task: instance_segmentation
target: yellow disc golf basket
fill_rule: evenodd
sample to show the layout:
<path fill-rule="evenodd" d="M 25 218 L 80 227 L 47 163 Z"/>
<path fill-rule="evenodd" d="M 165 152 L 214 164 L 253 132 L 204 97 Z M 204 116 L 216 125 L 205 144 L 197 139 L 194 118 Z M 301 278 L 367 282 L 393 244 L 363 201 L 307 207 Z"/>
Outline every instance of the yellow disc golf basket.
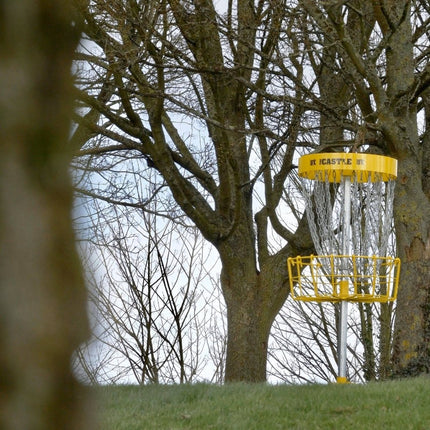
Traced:
<path fill-rule="evenodd" d="M 299 161 L 298 174 L 302 181 L 303 193 L 306 200 L 306 214 L 317 255 L 299 256 L 287 260 L 292 299 L 303 301 L 332 302 L 341 304 L 340 323 L 338 375 L 337 382 L 346 383 L 347 322 L 348 302 L 384 303 L 396 300 L 400 270 L 400 260 L 389 254 L 389 241 L 392 234 L 392 219 L 394 188 L 397 174 L 397 161 L 391 157 L 361 153 L 321 153 L 302 156 Z"/>

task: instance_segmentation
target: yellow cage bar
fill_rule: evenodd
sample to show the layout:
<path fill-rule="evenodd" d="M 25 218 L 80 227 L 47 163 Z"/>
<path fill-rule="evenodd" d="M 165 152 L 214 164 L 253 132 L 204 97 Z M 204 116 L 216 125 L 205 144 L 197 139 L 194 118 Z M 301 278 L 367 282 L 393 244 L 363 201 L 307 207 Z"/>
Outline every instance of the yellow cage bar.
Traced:
<path fill-rule="evenodd" d="M 291 293 L 293 300 L 324 302 L 337 302 L 342 301 L 371 303 L 376 302 L 384 303 L 394 301 L 397 297 L 400 269 L 400 259 L 391 257 L 367 256 L 326 255 L 322 256 L 316 255 L 292 257 L 288 258 L 288 270 Z M 342 268 L 349 268 L 347 274 Z"/>

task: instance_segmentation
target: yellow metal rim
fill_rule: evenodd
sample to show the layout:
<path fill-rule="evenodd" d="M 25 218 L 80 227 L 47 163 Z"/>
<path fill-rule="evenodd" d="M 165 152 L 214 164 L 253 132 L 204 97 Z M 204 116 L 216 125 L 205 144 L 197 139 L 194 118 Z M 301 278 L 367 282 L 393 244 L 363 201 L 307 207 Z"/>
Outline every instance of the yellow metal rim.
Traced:
<path fill-rule="evenodd" d="M 302 156 L 299 160 L 298 172 L 300 176 L 312 180 L 335 182 L 341 182 L 345 176 L 353 177 L 354 181 L 361 182 L 385 182 L 390 180 L 394 180 L 397 176 L 397 160 L 391 157 L 383 156 L 374 154 L 356 153 L 316 153 Z"/>

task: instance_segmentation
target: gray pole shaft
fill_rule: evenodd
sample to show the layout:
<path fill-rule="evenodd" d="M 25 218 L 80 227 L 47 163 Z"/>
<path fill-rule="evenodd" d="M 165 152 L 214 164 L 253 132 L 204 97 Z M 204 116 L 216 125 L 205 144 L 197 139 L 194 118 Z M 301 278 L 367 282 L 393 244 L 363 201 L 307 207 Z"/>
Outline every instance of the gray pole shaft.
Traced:
<path fill-rule="evenodd" d="M 339 354 L 338 371 L 339 381 L 346 382 L 346 371 L 347 339 L 347 327 L 348 307 L 348 303 L 345 299 L 341 301 L 340 320 L 340 335 Z M 344 179 L 344 207 L 343 226 L 342 249 L 342 253 L 344 256 L 349 255 L 350 232 L 351 216 L 351 178 L 347 175 Z M 348 270 L 346 258 L 342 260 L 341 274 L 344 276 L 348 275 Z"/>
<path fill-rule="evenodd" d="M 348 304 L 346 300 L 341 301 L 340 320 L 341 318 L 340 325 L 340 335 L 339 356 L 338 371 L 338 375 L 340 379 L 346 378 L 346 365 L 347 343 L 347 326 Z"/>

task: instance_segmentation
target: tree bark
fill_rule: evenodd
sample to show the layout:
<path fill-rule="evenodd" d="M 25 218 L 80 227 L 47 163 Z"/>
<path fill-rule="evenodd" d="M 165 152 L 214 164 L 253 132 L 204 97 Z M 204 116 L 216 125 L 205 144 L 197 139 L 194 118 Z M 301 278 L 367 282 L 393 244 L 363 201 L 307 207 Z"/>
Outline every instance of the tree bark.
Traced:
<path fill-rule="evenodd" d="M 263 259 L 259 268 L 256 267 L 253 241 L 248 242 L 251 236 L 242 234 L 237 231 L 226 241 L 219 243 L 217 247 L 222 261 L 221 284 L 227 308 L 228 335 L 227 344 L 228 351 L 225 374 L 226 382 L 240 381 L 255 382 L 266 382 L 266 373 L 268 342 L 271 328 L 275 318 L 290 293 L 286 260 L 290 256 L 299 254 L 308 255 L 313 247 L 306 220 L 304 218 L 300 223 L 294 240 L 277 253 Z"/>
<path fill-rule="evenodd" d="M 253 292 L 246 297 L 238 298 L 232 298 L 229 294 L 233 290 L 229 284 L 231 282 L 223 279 L 222 284 L 227 307 L 228 334 L 227 343 L 227 350 L 228 352 L 226 360 L 225 377 L 226 382 L 244 381 L 249 382 L 266 382 L 266 370 L 268 339 L 272 323 L 275 315 L 268 315 L 262 312 L 263 308 L 262 304 L 256 294 Z"/>
<path fill-rule="evenodd" d="M 398 254 L 402 262 L 400 285 L 398 294 L 393 357 L 394 374 L 411 376 L 430 371 L 429 339 L 430 279 L 430 208 L 428 200 L 423 192 L 420 179 L 419 162 L 414 156 L 402 159 L 399 164 L 399 176 L 394 205 Z"/>
<path fill-rule="evenodd" d="M 228 262 L 224 263 L 221 278 L 221 283 L 227 308 L 228 333 L 227 346 L 228 353 L 226 362 L 225 377 L 226 382 L 242 381 L 253 382 L 266 382 L 266 371 L 268 340 L 272 324 L 289 291 L 286 284 L 286 276 L 283 281 L 277 276 L 270 277 L 270 280 L 265 278 L 264 273 L 258 273 L 255 268 L 242 271 L 244 264 L 237 260 L 232 259 Z"/>

